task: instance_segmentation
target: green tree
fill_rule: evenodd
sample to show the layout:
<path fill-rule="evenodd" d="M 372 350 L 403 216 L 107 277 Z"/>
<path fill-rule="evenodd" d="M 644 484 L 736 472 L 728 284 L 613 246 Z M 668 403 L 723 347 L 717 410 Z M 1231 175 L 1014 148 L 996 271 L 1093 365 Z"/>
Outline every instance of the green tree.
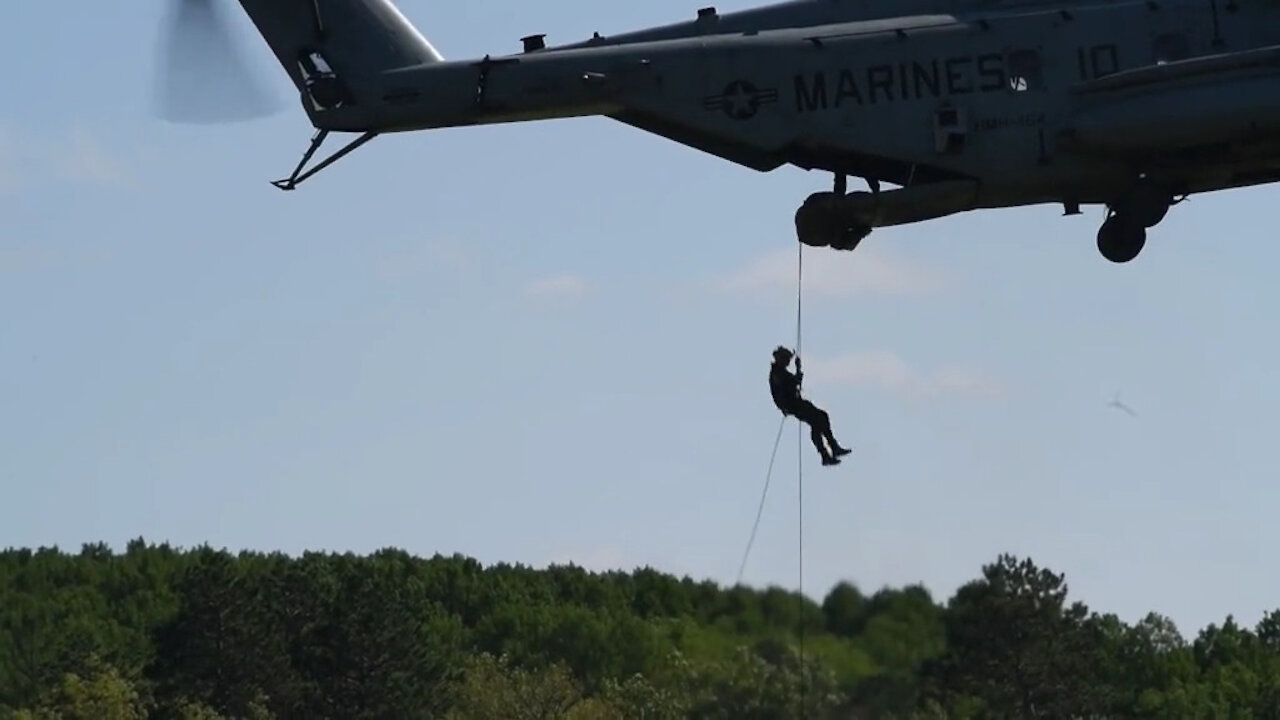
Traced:
<path fill-rule="evenodd" d="M 459 619 L 429 597 L 426 583 L 411 560 L 401 553 L 387 551 L 362 561 L 350 556 L 335 560 L 334 574 L 322 590 L 320 612 L 300 642 L 312 648 L 299 671 L 315 686 L 323 689 L 321 705 L 310 712 L 318 715 L 349 718 L 433 718 L 451 705 L 463 632 Z"/>
<path fill-rule="evenodd" d="M 256 699 L 269 690 L 284 695 L 292 684 L 293 675 L 283 633 L 270 612 L 270 605 L 265 598 L 269 585 L 261 575 L 253 575 L 247 558 L 237 559 L 227 553 L 204 547 L 195 551 L 191 562 L 173 580 L 180 607 L 174 617 L 157 631 L 158 656 L 150 669 L 165 693 L 182 696 L 227 715 L 245 716 Z"/>
<path fill-rule="evenodd" d="M 951 600 L 946 615 L 947 653 L 930 669 L 943 694 L 979 699 L 985 717 L 996 718 L 1075 717 L 1103 712 L 1105 690 L 1096 672 L 1100 658 L 1097 636 L 1087 627 L 1088 609 L 1081 603 L 1067 604 L 1065 577 L 1004 554 L 994 563 L 983 567 L 983 578 L 962 587 Z"/>
<path fill-rule="evenodd" d="M 856 587 L 848 582 L 840 582 L 825 596 L 822 606 L 825 630 L 842 638 L 852 638 L 861 633 L 866 621 L 868 601 Z"/>
<path fill-rule="evenodd" d="M 486 653 L 471 657 L 466 664 L 464 681 L 447 716 L 452 720 L 480 720 L 486 718 L 502 718 L 512 720 L 560 720 L 568 717 L 570 712 L 584 700 L 582 689 L 567 666 L 558 662 L 534 671 L 512 665 L 506 657 L 495 657 Z"/>
<path fill-rule="evenodd" d="M 725 587 L 646 569 L 594 574 L 572 565 L 539 570 L 517 565 L 490 566 L 456 555 L 419 558 L 391 548 L 370 555 L 226 553 L 205 547 L 182 551 L 134 540 L 118 555 L 99 542 L 68 554 L 53 548 L 0 551 L 0 719 L 173 717 L 188 720 L 269 720 L 276 717 L 561 717 L 565 720 L 801 717 L 801 695 L 809 718 L 875 717 L 896 720 L 1029 717 L 1199 717 L 1280 720 L 1280 612 L 1267 613 L 1255 628 L 1243 628 L 1230 616 L 1186 641 L 1169 619 L 1152 613 L 1132 626 L 1068 600 L 1065 577 L 1004 555 L 941 606 L 920 586 L 882 589 L 867 597 L 851 583 L 838 583 L 818 604 L 782 588 Z"/>
<path fill-rule="evenodd" d="M 702 720 L 786 720 L 827 716 L 845 701 L 830 670 L 819 662 L 807 657 L 802 666 L 797 649 L 772 643 L 766 643 L 754 650 L 743 647 L 728 661 L 695 668 L 689 685 L 693 699 L 689 704 L 687 717 Z"/>
<path fill-rule="evenodd" d="M 15 713 L 15 718 L 71 720 L 142 720 L 149 715 L 147 704 L 134 686 L 114 668 L 92 657 L 87 659 L 85 674 L 66 673 L 56 685 L 49 689 L 45 698 L 34 708 Z"/>

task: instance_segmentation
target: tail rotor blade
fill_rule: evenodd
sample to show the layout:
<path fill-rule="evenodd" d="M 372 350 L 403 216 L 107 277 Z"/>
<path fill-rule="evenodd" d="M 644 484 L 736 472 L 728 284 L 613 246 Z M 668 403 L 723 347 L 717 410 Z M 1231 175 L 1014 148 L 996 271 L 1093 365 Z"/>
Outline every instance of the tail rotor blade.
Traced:
<path fill-rule="evenodd" d="M 281 105 L 264 84 L 256 78 L 243 54 L 237 46 L 228 25 L 215 4 L 219 0 L 172 0 L 162 42 L 157 83 L 157 114 L 167 120 L 179 123 L 214 123 L 247 120 L 274 114 Z"/>

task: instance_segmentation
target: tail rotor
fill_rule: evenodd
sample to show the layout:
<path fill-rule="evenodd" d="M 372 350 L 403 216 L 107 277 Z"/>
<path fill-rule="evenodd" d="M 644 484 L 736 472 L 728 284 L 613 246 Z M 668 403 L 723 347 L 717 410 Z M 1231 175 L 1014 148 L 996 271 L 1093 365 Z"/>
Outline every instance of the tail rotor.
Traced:
<path fill-rule="evenodd" d="M 237 44 L 227 21 L 217 6 L 219 0 L 170 0 L 162 36 L 156 85 L 156 115 L 168 121 L 187 124 L 207 124 L 251 120 L 273 114 L 281 109 L 282 103 L 254 73 L 242 50 Z"/>

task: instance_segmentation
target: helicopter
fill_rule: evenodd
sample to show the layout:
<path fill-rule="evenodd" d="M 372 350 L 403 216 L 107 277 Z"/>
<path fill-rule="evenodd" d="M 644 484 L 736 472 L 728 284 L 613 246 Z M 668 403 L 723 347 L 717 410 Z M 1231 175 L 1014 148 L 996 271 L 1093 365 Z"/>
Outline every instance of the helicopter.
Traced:
<path fill-rule="evenodd" d="M 1192 194 L 1271 183 L 1280 177 L 1280 4 L 1271 0 L 789 0 L 722 14 L 710 6 L 681 22 L 550 46 L 544 33 L 524 36 L 518 51 L 447 61 L 390 0 L 239 0 L 249 18 L 291 80 L 316 133 L 291 176 L 273 183 L 287 192 L 381 134 L 599 115 L 764 174 L 786 165 L 832 174 L 832 185 L 805 198 L 794 216 L 798 242 L 851 252 L 875 229 L 925 221 L 974 210 L 1060 203 L 1064 216 L 1081 214 L 1082 204 L 1106 207 L 1095 241 L 1103 258 L 1125 264 L 1143 252 L 1149 231 Z M 307 163 L 333 132 L 359 135 L 305 173 Z M 212 0 L 180 0 L 179 19 L 212 18 Z M 865 180 L 868 190 L 848 191 L 849 177 Z"/>

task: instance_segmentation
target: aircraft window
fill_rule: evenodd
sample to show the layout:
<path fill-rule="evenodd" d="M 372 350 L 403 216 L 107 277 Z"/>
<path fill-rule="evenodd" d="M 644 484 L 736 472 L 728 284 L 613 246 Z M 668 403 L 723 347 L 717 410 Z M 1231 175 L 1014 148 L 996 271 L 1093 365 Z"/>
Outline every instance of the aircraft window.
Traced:
<path fill-rule="evenodd" d="M 1017 50 L 1009 53 L 1007 59 L 1009 86 L 1011 90 L 1018 92 L 1043 89 L 1043 77 L 1040 57 L 1038 52 L 1033 50 Z"/>
<path fill-rule="evenodd" d="M 1153 51 L 1156 64 L 1162 64 L 1191 57 L 1189 42 L 1186 36 L 1178 33 L 1161 34 L 1155 38 Z"/>

